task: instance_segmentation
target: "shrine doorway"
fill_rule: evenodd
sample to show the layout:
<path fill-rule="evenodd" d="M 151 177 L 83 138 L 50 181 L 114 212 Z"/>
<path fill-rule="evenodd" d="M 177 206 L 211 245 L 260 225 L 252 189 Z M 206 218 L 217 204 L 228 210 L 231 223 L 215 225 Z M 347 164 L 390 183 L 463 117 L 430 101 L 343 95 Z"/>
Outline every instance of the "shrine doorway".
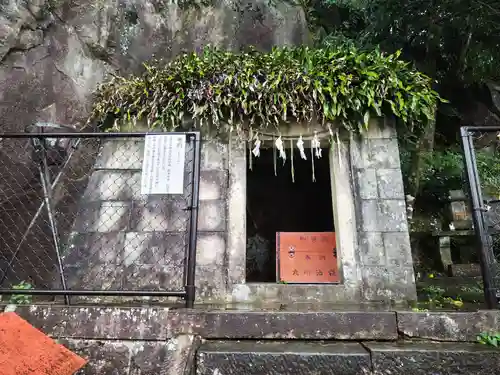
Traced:
<path fill-rule="evenodd" d="M 246 223 L 247 223 L 246 282 L 277 282 L 276 271 L 276 232 L 334 232 L 335 228 L 333 211 L 331 182 L 332 174 L 330 166 L 329 149 L 322 149 L 322 158 L 314 158 L 314 165 L 311 159 L 311 149 L 305 149 L 307 160 L 303 160 L 296 149 L 293 159 L 293 167 L 288 148 L 286 162 L 277 157 L 276 150 L 270 149 L 260 149 L 260 157 L 251 157 L 247 150 Z"/>

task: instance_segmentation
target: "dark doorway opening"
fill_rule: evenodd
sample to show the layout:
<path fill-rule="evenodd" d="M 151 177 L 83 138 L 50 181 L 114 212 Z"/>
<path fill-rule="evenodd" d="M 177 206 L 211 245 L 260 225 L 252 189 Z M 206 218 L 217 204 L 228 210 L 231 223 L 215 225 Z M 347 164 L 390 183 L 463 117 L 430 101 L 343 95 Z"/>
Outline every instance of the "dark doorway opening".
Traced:
<path fill-rule="evenodd" d="M 328 149 L 322 149 L 322 158 L 314 160 L 314 170 L 315 182 L 313 182 L 313 167 L 309 150 L 305 150 L 308 160 L 301 159 L 297 150 L 293 157 L 295 183 L 292 179 L 291 164 L 289 150 L 287 150 L 287 160 L 284 165 L 282 159 L 276 159 L 277 176 L 274 170 L 274 162 L 275 154 L 272 149 L 261 149 L 261 155 L 257 158 L 253 157 L 251 161 L 252 170 L 250 170 L 250 158 L 247 153 L 247 245 L 246 278 L 247 282 L 276 282 L 276 232 L 321 232 L 334 231 L 333 209 L 332 200 L 331 177 Z"/>

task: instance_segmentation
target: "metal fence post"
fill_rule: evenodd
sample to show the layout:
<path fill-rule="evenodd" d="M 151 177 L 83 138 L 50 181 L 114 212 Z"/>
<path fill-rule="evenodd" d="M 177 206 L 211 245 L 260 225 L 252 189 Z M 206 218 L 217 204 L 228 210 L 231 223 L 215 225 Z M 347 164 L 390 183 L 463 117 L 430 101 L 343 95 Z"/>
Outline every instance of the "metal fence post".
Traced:
<path fill-rule="evenodd" d="M 190 217 L 189 238 L 187 264 L 186 291 L 186 308 L 193 308 L 196 295 L 195 281 L 196 261 L 196 253 L 197 231 L 198 217 L 199 195 L 200 170 L 201 158 L 201 136 L 199 132 L 197 132 L 191 135 L 194 145 L 193 168 L 193 175 L 191 199 L 190 210 Z"/>
<path fill-rule="evenodd" d="M 475 157 L 475 152 L 473 146 L 471 135 L 467 127 L 460 128 L 464 157 L 464 161 L 469 192 L 472 208 L 472 213 L 476 239 L 478 244 L 480 263 L 482 273 L 485 301 L 489 309 L 495 309 L 498 303 L 490 266 L 495 262 L 491 247 L 487 246 L 488 241 L 486 231 L 484 227 L 483 212 L 483 207 L 480 189 L 480 184 Z"/>

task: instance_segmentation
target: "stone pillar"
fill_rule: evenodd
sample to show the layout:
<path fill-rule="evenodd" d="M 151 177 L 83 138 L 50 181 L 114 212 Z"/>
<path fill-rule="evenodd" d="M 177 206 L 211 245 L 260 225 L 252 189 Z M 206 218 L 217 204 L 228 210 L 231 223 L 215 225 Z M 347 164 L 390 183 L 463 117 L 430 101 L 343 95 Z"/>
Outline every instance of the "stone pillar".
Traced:
<path fill-rule="evenodd" d="M 229 180 L 228 175 L 228 145 L 215 140 L 203 140 L 202 145 L 202 152 L 200 184 L 200 201 L 198 221 L 197 262 L 196 270 L 197 302 L 221 301 L 225 299 L 226 290 L 227 268 L 226 246 L 227 238 L 227 201 Z"/>
<path fill-rule="evenodd" d="M 351 139 L 351 159 L 352 175 L 355 197 L 359 251 L 359 265 L 362 281 L 361 289 L 363 298 L 369 300 L 411 300 L 416 299 L 415 281 L 410 244 L 398 145 L 395 128 L 388 122 L 383 126 L 372 120 L 368 132 L 361 137 Z"/>

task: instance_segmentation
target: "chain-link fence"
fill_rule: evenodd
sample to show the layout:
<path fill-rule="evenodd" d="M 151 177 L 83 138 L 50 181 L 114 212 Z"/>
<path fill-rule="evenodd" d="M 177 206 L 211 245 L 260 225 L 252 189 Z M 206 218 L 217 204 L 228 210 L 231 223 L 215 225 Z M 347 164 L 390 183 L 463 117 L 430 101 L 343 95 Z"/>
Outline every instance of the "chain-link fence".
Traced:
<path fill-rule="evenodd" d="M 474 230 L 480 246 L 478 248 L 480 257 L 485 288 L 485 297 L 489 308 L 497 307 L 500 296 L 500 127 L 463 127 L 461 131 L 468 183 L 473 216 Z"/>
<path fill-rule="evenodd" d="M 38 134 L 0 134 L 0 293 L 9 299 L 34 298 L 64 296 L 66 303 L 70 303 L 70 296 L 89 297 L 102 296 L 178 297 L 186 299 L 187 306 L 192 306 L 194 298 L 194 279 L 198 191 L 199 186 L 200 142 L 199 133 L 164 133 L 160 134 L 132 133 L 64 133 Z M 165 193 L 143 194 L 140 187 L 145 183 L 142 169 L 145 156 L 145 138 L 152 136 L 176 136 L 183 144 L 165 143 L 164 151 L 159 150 L 158 163 L 169 159 L 168 150 L 185 154 L 177 160 L 184 160 L 183 166 L 177 168 L 182 177 L 171 175 L 181 190 L 174 194 Z M 161 173 L 150 178 L 163 179 L 173 169 L 169 164 Z"/>

